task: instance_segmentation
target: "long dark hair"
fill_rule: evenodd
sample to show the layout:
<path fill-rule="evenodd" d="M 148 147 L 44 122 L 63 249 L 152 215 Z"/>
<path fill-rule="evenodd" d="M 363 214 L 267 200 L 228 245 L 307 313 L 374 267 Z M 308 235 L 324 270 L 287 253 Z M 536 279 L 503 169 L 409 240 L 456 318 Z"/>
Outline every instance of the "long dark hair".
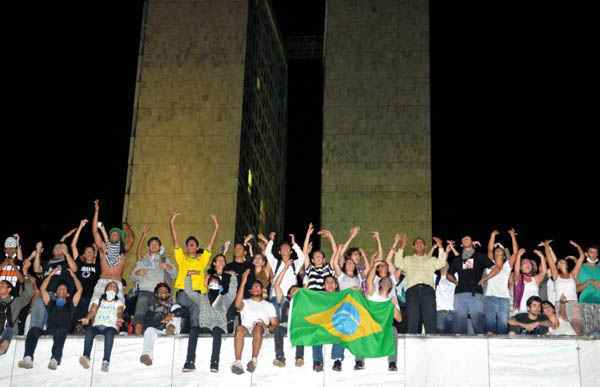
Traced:
<path fill-rule="evenodd" d="M 114 281 L 110 281 L 106 286 L 102 295 L 100 299 L 101 301 L 105 300 L 109 302 L 111 302 L 111 301 L 108 301 L 106 297 L 106 293 L 109 286 L 114 283 L 117 288 L 116 292 L 115 293 L 115 298 L 112 300 L 112 302 L 120 300 L 119 299 L 118 294 L 119 293 L 118 288 L 118 283 Z"/>

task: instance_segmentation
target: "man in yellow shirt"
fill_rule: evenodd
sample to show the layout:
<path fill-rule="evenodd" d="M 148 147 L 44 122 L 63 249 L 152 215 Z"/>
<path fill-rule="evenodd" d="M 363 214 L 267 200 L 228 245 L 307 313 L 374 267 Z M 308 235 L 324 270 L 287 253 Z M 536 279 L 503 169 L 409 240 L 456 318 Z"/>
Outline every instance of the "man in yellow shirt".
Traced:
<path fill-rule="evenodd" d="M 216 216 L 211 214 L 211 218 L 214 224 L 214 230 L 208 244 L 204 250 L 200 249 L 198 240 L 193 236 L 188 237 L 185 242 L 185 252 L 180 246 L 175 227 L 175 218 L 181 214 L 174 212 L 170 219 L 170 227 L 173 243 L 175 248 L 174 253 L 175 260 L 178 267 L 178 271 L 174 286 L 177 292 L 176 299 L 177 303 L 187 308 L 190 315 L 190 328 L 198 327 L 199 308 L 197 304 L 192 301 L 183 290 L 187 281 L 191 282 L 191 286 L 193 290 L 204 295 L 207 291 L 205 280 L 205 270 L 209 263 L 211 256 L 211 252 L 219 228 L 219 224 Z"/>

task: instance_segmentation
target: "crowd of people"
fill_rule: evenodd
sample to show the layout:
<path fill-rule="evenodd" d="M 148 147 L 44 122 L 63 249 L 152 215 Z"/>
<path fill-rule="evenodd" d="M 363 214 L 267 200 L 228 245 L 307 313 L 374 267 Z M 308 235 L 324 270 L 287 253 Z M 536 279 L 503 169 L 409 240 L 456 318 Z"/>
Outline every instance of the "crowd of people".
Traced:
<path fill-rule="evenodd" d="M 170 259 L 158 236 L 150 236 L 146 226 L 137 240 L 131 227 L 105 229 L 99 219 L 100 205 L 96 200 L 91 226 L 93 243 L 80 250 L 79 239 L 90 222 L 86 219 L 62 237 L 48 255 L 39 241 L 29 256 L 24 258 L 19 234 L 9 237 L 4 242 L 5 257 L 0 266 L 0 356 L 6 352 L 13 336 L 20 333 L 26 336 L 23 357 L 17 366 L 28 369 L 33 367 L 36 346 L 41 335 L 51 335 L 54 341 L 48 369 L 56 370 L 61 363 L 62 351 L 69 334 L 85 335 L 80 365 L 88 369 L 95 336 L 104 335 L 103 371 L 108 371 L 115 336 L 126 334 L 143 336 L 140 361 L 149 367 L 153 364 L 155 340 L 162 335 L 189 334 L 187 354 L 182 372 L 194 371 L 199 334 L 212 335 L 211 372 L 219 372 L 222 335 L 233 332 L 235 358 L 230 370 L 236 374 L 255 371 L 265 333 L 273 333 L 275 350 L 274 366 L 286 367 L 284 345 L 293 297 L 300 288 L 331 293 L 351 288 L 360 291 L 371 301 L 393 303 L 395 312 L 393 330 L 399 334 L 600 335 L 600 269 L 597 245 L 583 248 L 573 241 L 567 242 L 575 255 L 557 257 L 551 240 L 542 241 L 533 252 L 520 248 L 515 229 L 508 230 L 505 236 L 507 247 L 500 243 L 501 233 L 493 230 L 486 247 L 464 235 L 460 245 L 434 237 L 432 249 L 422 237 L 412 240 L 413 255 L 406 254 L 408 237 L 397 233 L 392 246 L 385 252 L 378 232 L 372 232 L 375 249 L 371 255 L 352 244 L 361 229 L 353 227 L 344 243 L 338 244 L 329 229 L 317 231 L 309 224 L 302 246 L 297 243 L 294 235 L 278 241 L 276 233 L 249 235 L 237 243 L 226 242 L 215 255 L 213 250 L 219 229 L 218 217 L 211 216 L 214 229 L 207 244 L 202 248 L 197 238 L 189 235 L 181 245 L 176 228 L 177 213 L 173 213 L 169 221 L 174 250 Z M 341 371 L 345 347 L 336 344 L 332 349 L 332 370 Z M 320 372 L 324 366 L 322 346 L 312 346 L 313 371 Z M 124 270 L 127 258 L 137 260 L 128 278 L 135 284 L 125 293 Z M 252 336 L 252 355 L 245 366 L 241 363 L 246 336 Z M 312 247 L 315 236 L 331 245 L 331 257 Z M 297 367 L 304 366 L 304 348 L 298 345 L 293 356 Z M 365 359 L 355 359 L 354 370 L 365 368 Z M 397 370 L 395 356 L 389 356 L 389 371 Z"/>

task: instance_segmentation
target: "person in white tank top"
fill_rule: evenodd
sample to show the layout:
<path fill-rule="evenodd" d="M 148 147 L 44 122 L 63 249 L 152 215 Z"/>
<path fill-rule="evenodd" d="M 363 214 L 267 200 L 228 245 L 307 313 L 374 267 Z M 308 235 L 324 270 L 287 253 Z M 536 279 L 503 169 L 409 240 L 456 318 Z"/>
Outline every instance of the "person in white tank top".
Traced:
<path fill-rule="evenodd" d="M 527 308 L 526 301 L 532 296 L 539 296 L 539 285 L 542 281 L 546 273 L 546 258 L 540 250 L 534 250 L 534 252 L 540 259 L 540 267 L 539 272 L 537 272 L 535 263 L 532 259 L 522 258 L 526 251 L 525 249 L 520 249 L 517 254 L 513 276 L 514 289 L 513 308 L 520 313 L 527 313 Z M 546 240 L 545 244 L 549 243 Z"/>
<path fill-rule="evenodd" d="M 548 299 L 556 305 L 562 300 L 565 307 L 566 317 L 577 334 L 580 335 L 583 329 L 583 322 L 581 309 L 578 300 L 576 288 L 576 280 L 578 275 L 585 260 L 585 255 L 582 248 L 578 244 L 573 241 L 569 241 L 570 245 L 576 248 L 579 254 L 579 258 L 575 260 L 575 257 L 570 256 L 562 259 L 558 259 L 549 243 L 545 247 L 548 263 L 551 273 L 552 280 L 554 284 L 554 294 L 548 294 Z M 569 261 L 576 261 L 571 271 L 569 269 Z"/>
<path fill-rule="evenodd" d="M 547 317 L 551 324 L 549 328 L 549 335 L 576 335 L 576 333 L 572 326 L 567 319 L 565 306 L 566 302 L 566 298 L 562 297 L 560 301 L 560 311 L 558 316 L 554 306 L 551 302 L 547 301 L 542 302 L 542 310 L 545 316 Z"/>

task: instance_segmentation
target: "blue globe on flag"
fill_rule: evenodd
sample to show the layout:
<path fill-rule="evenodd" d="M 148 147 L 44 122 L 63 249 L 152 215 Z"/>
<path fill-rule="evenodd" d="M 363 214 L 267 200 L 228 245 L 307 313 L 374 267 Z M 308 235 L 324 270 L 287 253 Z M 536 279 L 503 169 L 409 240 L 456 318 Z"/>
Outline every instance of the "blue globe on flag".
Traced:
<path fill-rule="evenodd" d="M 348 302 L 345 302 L 336 310 L 332 317 L 333 327 L 339 332 L 344 335 L 350 336 L 355 333 L 359 326 L 360 322 L 360 316 L 358 311 L 355 306 Z"/>

